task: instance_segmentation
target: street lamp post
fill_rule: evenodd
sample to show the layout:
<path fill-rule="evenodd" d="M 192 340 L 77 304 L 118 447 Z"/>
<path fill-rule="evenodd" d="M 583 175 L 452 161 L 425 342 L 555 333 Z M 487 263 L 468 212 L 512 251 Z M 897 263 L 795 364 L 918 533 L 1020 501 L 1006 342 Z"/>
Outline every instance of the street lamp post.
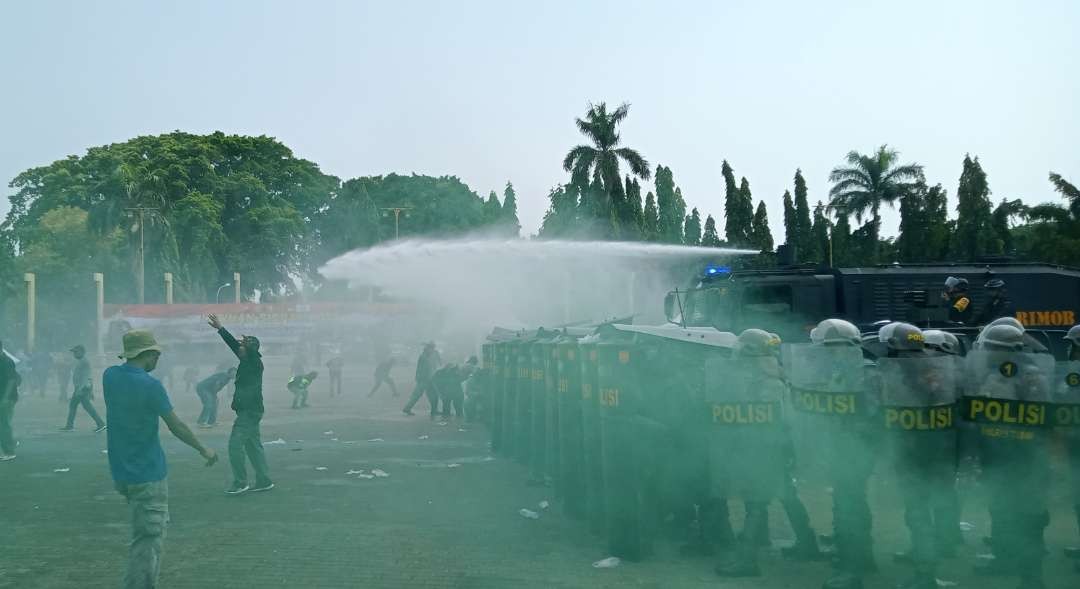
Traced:
<path fill-rule="evenodd" d="M 221 290 L 232 285 L 231 283 L 226 283 L 222 285 L 217 289 L 217 290 L 215 298 L 215 302 L 216 304 L 220 304 L 220 294 Z"/>
<path fill-rule="evenodd" d="M 406 212 L 407 217 L 407 211 L 412 210 L 412 207 L 385 207 L 380 210 L 387 212 L 391 211 L 394 213 L 395 225 L 395 240 L 398 240 L 400 236 L 399 225 L 399 220 L 402 212 Z"/>

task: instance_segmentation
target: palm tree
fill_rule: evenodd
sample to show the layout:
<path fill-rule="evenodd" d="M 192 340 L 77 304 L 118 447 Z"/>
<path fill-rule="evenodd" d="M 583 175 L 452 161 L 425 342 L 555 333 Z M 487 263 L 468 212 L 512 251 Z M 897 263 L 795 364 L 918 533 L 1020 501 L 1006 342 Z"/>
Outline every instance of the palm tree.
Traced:
<path fill-rule="evenodd" d="M 563 166 L 566 171 L 571 172 L 572 182 L 580 186 L 588 186 L 590 177 L 599 177 L 611 202 L 611 211 L 616 218 L 625 221 L 632 216 L 632 212 L 627 210 L 621 179 L 620 160 L 625 161 L 633 175 L 646 180 L 650 178 L 649 163 L 636 150 L 626 147 L 619 147 L 621 140 L 617 127 L 627 117 L 629 104 L 624 103 L 609 114 L 606 103 L 602 102 L 597 105 L 590 104 L 584 119 L 576 118 L 578 130 L 589 139 L 593 145 L 579 145 L 571 149 L 564 159 Z"/>
<path fill-rule="evenodd" d="M 880 208 L 883 202 L 890 206 L 913 189 L 916 183 L 924 178 L 922 166 L 917 164 L 898 165 L 899 153 L 883 144 L 873 155 L 864 155 L 854 151 L 848 153 L 846 159 L 848 167 L 835 167 L 828 177 L 831 183 L 829 209 L 845 216 L 852 214 L 860 224 L 869 210 L 873 225 L 870 232 L 873 249 L 876 257 L 878 235 L 880 230 Z"/>

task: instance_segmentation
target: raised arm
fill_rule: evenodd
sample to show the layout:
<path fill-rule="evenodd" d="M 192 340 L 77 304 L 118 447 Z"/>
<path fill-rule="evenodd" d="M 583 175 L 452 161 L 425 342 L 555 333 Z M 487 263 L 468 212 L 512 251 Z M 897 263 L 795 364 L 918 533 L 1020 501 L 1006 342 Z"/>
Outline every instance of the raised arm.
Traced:
<path fill-rule="evenodd" d="M 223 327 L 218 317 L 214 314 L 208 314 L 208 324 L 217 331 L 223 340 L 239 359 L 239 343 L 228 330 Z"/>

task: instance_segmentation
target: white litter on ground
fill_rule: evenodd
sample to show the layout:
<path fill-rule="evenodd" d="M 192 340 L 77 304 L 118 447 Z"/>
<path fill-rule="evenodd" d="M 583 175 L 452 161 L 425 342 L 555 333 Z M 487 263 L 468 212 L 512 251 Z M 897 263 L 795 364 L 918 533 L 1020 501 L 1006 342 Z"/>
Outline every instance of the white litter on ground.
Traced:
<path fill-rule="evenodd" d="M 327 471 L 328 469 L 328 467 L 322 466 L 319 466 L 315 467 L 316 472 L 317 471 Z"/>
<path fill-rule="evenodd" d="M 339 441 L 339 438 L 338 438 L 334 437 L 336 438 L 331 438 L 331 441 Z"/>
<path fill-rule="evenodd" d="M 382 442 L 385 440 L 382 438 L 375 438 L 367 440 L 369 442 Z"/>
<path fill-rule="evenodd" d="M 542 500 L 538 505 L 541 510 L 546 510 L 550 507 L 550 503 L 546 500 Z"/>
<path fill-rule="evenodd" d="M 323 432 L 323 435 L 334 435 L 335 432 L 333 430 L 330 430 Z"/>
<path fill-rule="evenodd" d="M 356 477 L 362 479 L 374 479 L 375 477 L 374 475 L 368 474 L 360 474 Z"/>
<path fill-rule="evenodd" d="M 621 564 L 620 558 L 616 557 L 609 557 L 592 563 L 593 568 L 615 568 Z"/>
<path fill-rule="evenodd" d="M 518 513 L 523 517 L 530 519 L 540 519 L 540 514 L 534 511 L 528 509 L 522 508 Z"/>
<path fill-rule="evenodd" d="M 425 440 L 429 439 L 429 436 L 427 435 L 423 435 L 418 437 L 419 440 Z"/>
<path fill-rule="evenodd" d="M 345 473 L 347 475 L 351 475 L 364 474 L 365 470 L 350 470 Z"/>
<path fill-rule="evenodd" d="M 280 438 L 279 438 L 272 441 L 266 442 L 263 443 L 264 446 L 269 445 L 283 445 L 287 443 L 284 439 Z"/>
<path fill-rule="evenodd" d="M 450 463 L 452 464 L 447 464 L 447 467 L 450 468 L 457 468 L 461 466 L 461 464 L 457 463 Z"/>
<path fill-rule="evenodd" d="M 371 473 L 376 477 L 381 478 L 385 478 L 391 476 L 387 473 L 379 469 L 372 469 Z"/>
<path fill-rule="evenodd" d="M 935 579 L 936 585 L 939 587 L 955 587 L 959 584 L 956 582 L 940 579 Z"/>
<path fill-rule="evenodd" d="M 458 432 L 466 432 L 469 430 L 462 428 L 460 428 L 459 427 Z"/>
<path fill-rule="evenodd" d="M 62 468 L 57 468 L 52 471 L 55 473 L 66 473 L 70 471 L 70 468 L 66 467 Z"/>
<path fill-rule="evenodd" d="M 106 450 L 101 450 L 101 453 L 104 454 L 108 454 L 108 451 Z"/>
<path fill-rule="evenodd" d="M 961 531 L 969 532 L 974 530 L 976 526 L 973 523 L 961 521 L 959 524 Z"/>

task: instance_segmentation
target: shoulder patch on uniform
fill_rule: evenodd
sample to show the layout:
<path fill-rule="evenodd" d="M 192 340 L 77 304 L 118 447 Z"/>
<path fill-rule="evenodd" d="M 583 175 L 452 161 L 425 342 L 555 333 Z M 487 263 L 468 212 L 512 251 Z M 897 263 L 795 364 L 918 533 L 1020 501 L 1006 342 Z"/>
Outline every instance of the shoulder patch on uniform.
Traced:
<path fill-rule="evenodd" d="M 962 312 L 970 305 L 970 300 L 966 297 L 962 297 L 957 299 L 953 306 L 957 310 Z"/>

